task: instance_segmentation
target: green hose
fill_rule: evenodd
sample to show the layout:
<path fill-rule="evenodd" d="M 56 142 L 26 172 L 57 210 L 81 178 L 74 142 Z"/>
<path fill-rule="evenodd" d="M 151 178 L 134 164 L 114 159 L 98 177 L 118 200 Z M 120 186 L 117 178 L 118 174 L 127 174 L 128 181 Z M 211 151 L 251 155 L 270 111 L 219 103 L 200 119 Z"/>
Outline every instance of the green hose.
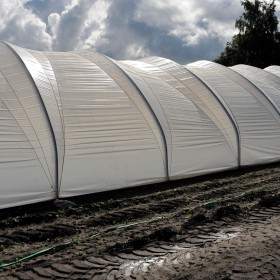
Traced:
<path fill-rule="evenodd" d="M 36 252 L 32 254 L 16 260 L 17 261 L 15 261 L 8 263 L 0 264 L 0 268 L 8 267 L 8 266 L 16 264 L 29 259 L 42 254 L 49 251 L 54 249 L 56 247 L 52 247 L 50 248 L 44 249 Z"/>
<path fill-rule="evenodd" d="M 16 260 L 17 261 L 12 261 L 14 262 L 0 264 L 0 269 L 6 267 L 13 265 L 32 258 L 45 253 L 49 251 L 54 250 L 59 247 L 64 246 L 71 244 L 71 242 L 66 243 L 60 244 L 59 244 L 55 246 L 45 249 L 38 251 L 32 254 Z M 162 217 L 157 217 L 159 218 L 155 218 L 148 220 L 136 222 L 130 224 L 120 225 L 113 228 L 112 227 L 110 231 L 113 230 L 121 229 L 131 227 L 140 224 L 148 223 L 156 221 L 160 219 L 162 219 Z M 105 230 L 105 231 L 97 233 L 89 237 L 91 237 L 91 238 L 106 234 L 107 232 L 108 234 L 108 230 Z"/>
<path fill-rule="evenodd" d="M 154 218 L 153 219 L 136 222 L 129 224 L 115 226 L 103 231 L 97 233 L 90 236 L 91 238 L 104 235 L 109 232 L 134 226 L 141 224 L 154 222 L 159 220 L 162 219 L 169 219 L 175 216 L 175 213 L 172 213 L 172 214 L 165 216 Z M 74 242 L 69 242 L 67 243 L 59 244 L 53 247 L 41 250 L 12 262 L 0 264 L 0 269 L 6 267 L 13 265 L 32 258 L 50 251 L 62 246 L 66 246 Z M 247 193 L 245 192 L 244 192 L 234 196 L 229 196 L 219 200 L 214 200 L 212 199 L 203 203 L 202 203 L 197 206 L 190 209 L 190 210 L 194 210 L 194 209 L 205 206 L 214 205 L 221 202 L 227 201 L 234 198 L 239 198 L 245 195 Z M 251 192 L 246 192 L 249 193 Z"/>

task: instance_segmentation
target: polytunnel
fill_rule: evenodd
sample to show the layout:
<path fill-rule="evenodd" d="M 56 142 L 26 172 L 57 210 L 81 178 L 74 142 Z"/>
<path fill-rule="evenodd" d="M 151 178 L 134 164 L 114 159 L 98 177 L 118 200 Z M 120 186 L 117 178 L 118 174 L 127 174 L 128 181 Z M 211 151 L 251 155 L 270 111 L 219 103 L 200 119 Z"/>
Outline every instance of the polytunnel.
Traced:
<path fill-rule="evenodd" d="M 44 52 L 25 49 L 2 41 L 0 48 L 0 169 L 1 186 L 0 208 L 4 208 L 122 188 L 150 184 L 191 177 L 236 168 L 243 166 L 278 161 L 280 157 L 280 83 L 279 70 L 276 65 L 263 70 L 243 65 L 230 68 L 204 61 L 184 66 L 165 58 L 151 57 L 135 61 L 117 61 L 93 51 L 85 50 L 70 52 Z"/>
<path fill-rule="evenodd" d="M 264 70 L 254 67 L 246 65 L 237 65 L 233 67 L 230 68 L 242 75 L 247 79 L 251 81 L 264 95 L 275 108 L 278 112 L 280 115 L 280 93 L 279 95 L 280 80 L 277 76 Z"/>
<path fill-rule="evenodd" d="M 266 71 L 274 74 L 279 77 L 280 77 L 280 66 L 275 65 L 271 65 L 273 66 L 270 66 L 264 69 Z"/>
<path fill-rule="evenodd" d="M 236 167 L 238 163 L 237 141 L 233 126 L 224 111 L 220 115 L 222 121 L 220 125 L 215 123 L 216 119 L 214 113 L 218 114 L 222 111 L 218 109 L 212 114 L 214 121 L 206 113 L 202 106 L 196 105 L 200 102 L 192 97 L 190 93 L 194 91 L 198 81 L 185 70 L 184 77 L 188 79 L 188 84 L 184 85 L 180 80 L 176 78 L 152 64 L 141 61 L 125 61 L 122 66 L 132 78 L 139 87 L 158 118 L 167 141 L 168 163 L 168 171 L 170 179 L 178 179 L 225 169 Z M 209 95 L 209 90 L 206 88 L 202 88 L 200 93 Z M 160 58 L 156 58 L 152 61 L 160 61 Z"/>
<path fill-rule="evenodd" d="M 232 69 L 220 65 L 212 62 L 204 61 L 200 61 L 188 65 L 185 67 L 200 77 L 213 91 L 217 97 L 226 105 L 225 108 L 231 112 L 231 116 L 235 122 L 239 136 L 240 154 L 240 165 L 245 166 L 275 161 L 277 158 L 280 159 L 280 118 L 279 113 L 264 93 L 259 89 L 257 85 Z"/>

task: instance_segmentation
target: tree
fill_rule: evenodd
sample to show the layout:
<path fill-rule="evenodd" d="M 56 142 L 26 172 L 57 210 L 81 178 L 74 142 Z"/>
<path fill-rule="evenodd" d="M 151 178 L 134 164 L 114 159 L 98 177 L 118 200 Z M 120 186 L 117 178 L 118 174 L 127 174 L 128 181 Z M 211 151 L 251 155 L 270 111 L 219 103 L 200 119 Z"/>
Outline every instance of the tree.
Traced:
<path fill-rule="evenodd" d="M 225 49 L 215 61 L 226 66 L 230 66 L 238 64 L 246 64 L 262 68 L 264 68 L 270 65 L 275 64 L 280 65 L 280 34 L 278 31 L 278 20 L 275 11 L 276 5 L 274 0 L 270 2 L 256 0 L 253 2 L 247 0 L 243 1 L 240 1 L 245 10 L 241 17 L 236 21 L 235 26 L 239 31 L 239 34 L 233 36 L 232 41 L 227 43 Z"/>

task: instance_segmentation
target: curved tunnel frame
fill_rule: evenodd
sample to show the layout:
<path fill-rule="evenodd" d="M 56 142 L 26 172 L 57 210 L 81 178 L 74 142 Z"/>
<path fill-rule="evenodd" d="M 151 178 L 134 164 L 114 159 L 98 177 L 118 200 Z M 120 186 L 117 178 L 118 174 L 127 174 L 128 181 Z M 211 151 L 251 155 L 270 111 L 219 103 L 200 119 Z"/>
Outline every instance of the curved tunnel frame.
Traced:
<path fill-rule="evenodd" d="M 54 186 L 57 199 L 60 195 L 65 157 L 66 138 L 65 133 L 64 106 L 60 91 L 60 86 L 56 76 L 56 72 L 49 58 L 47 52 L 40 52 L 24 49 L 5 42 L 2 43 L 11 50 L 25 68 L 26 74 L 32 80 L 34 88 L 41 102 L 42 112 L 48 122 L 49 134 L 52 140 L 53 150 L 55 157 L 55 167 L 54 171 L 55 179 Z M 139 69 L 131 64 L 115 61 L 101 54 L 88 51 L 77 51 L 72 53 L 88 61 L 90 68 L 90 63 L 105 73 L 120 89 L 124 94 L 133 95 L 135 105 L 143 116 L 143 120 L 150 126 L 154 139 L 158 144 L 159 149 L 164 156 L 164 167 L 165 179 L 159 178 L 159 181 L 166 181 L 170 180 L 170 175 L 169 164 L 170 162 L 167 137 L 165 133 L 166 129 L 162 124 L 160 117 L 153 107 L 145 91 L 145 86 L 141 88 L 131 74 L 133 72 L 136 78 L 141 80 L 142 71 L 153 79 L 154 83 L 154 88 L 146 81 L 146 87 L 149 88 L 149 95 L 155 95 L 156 81 L 161 78 L 162 87 L 164 84 L 175 92 L 181 92 L 176 87 L 176 83 L 168 85 L 168 75 L 173 76 L 166 71 L 166 82 L 159 76 L 148 69 Z M 214 98 L 227 116 L 230 121 L 235 133 L 237 148 L 237 165 L 232 168 L 237 168 L 241 166 L 242 142 L 242 133 L 235 115 L 231 110 L 231 106 L 219 93 L 213 85 L 211 81 L 206 79 L 198 70 L 202 67 L 204 62 L 197 63 L 196 66 L 190 65 L 183 66 L 171 61 L 174 67 L 187 71 L 197 79 Z M 242 77 L 242 84 L 238 85 L 244 89 L 244 83 L 253 87 L 263 96 L 262 104 L 274 117 L 280 128 L 280 102 L 274 100 L 272 95 L 265 88 L 260 86 L 244 69 L 239 65 L 225 71 L 223 66 L 211 64 L 210 70 L 213 74 L 221 72 L 229 73 L 231 71 Z M 258 69 L 254 70 L 268 83 L 269 79 L 265 78 L 266 70 L 273 72 L 275 95 L 278 91 L 280 101 L 280 77 L 272 67 L 264 70 Z M 35 54 L 43 56 L 48 65 L 44 68 L 38 59 Z M 152 59 L 147 59 L 142 62 L 158 67 Z M 37 80 L 39 75 L 44 75 L 47 85 Z M 225 75 L 225 80 L 219 82 L 223 84 L 230 78 Z M 131 183 L 124 183 L 123 187 L 129 187 Z M 278 161 L 280 157 L 276 156 L 272 161 Z M 157 71 L 165 71 L 164 68 L 159 67 Z M 21 205 L 20 201 L 11 206 Z M 279 79 L 279 88 L 276 87 L 277 83 L 277 79 Z M 95 192 L 94 187 L 91 191 L 85 193 L 91 193 Z M 52 83 L 56 84 L 56 91 L 53 87 Z M 192 177 L 184 175 L 182 178 Z M 128 94 L 129 87 L 132 91 Z M 51 74 L 47 72 L 49 67 Z M 180 81 L 177 79 L 179 88 Z M 262 160 L 260 157 L 259 161 L 261 164 Z M 251 72 L 255 69 L 250 68 Z M 145 184 L 149 183 L 148 179 Z"/>
<path fill-rule="evenodd" d="M 212 172 L 220 168 L 226 169 L 236 167 L 237 161 L 233 160 L 236 156 L 224 135 L 220 129 L 206 113 L 197 104 L 188 94 L 192 87 L 187 87 L 174 78 L 176 84 L 170 83 L 172 76 L 152 64 L 141 61 L 138 62 L 128 61 L 121 64 L 121 66 L 135 81 L 139 86 L 156 113 L 160 118 L 168 144 L 167 148 L 170 160 L 170 179 L 175 180 L 194 176 L 200 174 L 204 174 Z M 220 148 L 216 155 L 219 156 L 226 151 L 228 161 L 223 160 L 221 168 L 220 164 L 220 161 L 216 159 L 214 154 L 215 146 Z M 215 140 L 213 143 L 213 136 L 215 132 Z M 205 155 L 209 156 L 205 160 Z M 211 163 L 208 162 L 211 157 Z M 176 88 L 175 84 L 180 88 Z"/>
<path fill-rule="evenodd" d="M 274 103 L 265 91 L 260 88 L 257 83 L 232 69 L 212 62 L 204 61 L 199 61 L 185 66 L 197 74 L 205 81 L 215 88 L 215 94 L 219 94 L 233 114 L 236 119 L 240 133 L 241 165 L 244 166 L 275 161 L 280 158 L 280 147 L 278 143 L 278 139 L 280 135 L 279 125 L 280 118 L 279 113 Z M 262 138 L 267 136 L 263 131 L 264 129 L 269 130 L 271 140 L 270 144 L 274 145 L 274 149 L 275 154 L 270 151 L 270 157 L 265 158 L 264 155 L 270 147 L 266 147 L 266 143 Z M 251 129 L 252 123 L 258 116 L 260 123 L 256 123 L 254 129 Z M 265 75 L 265 70 L 258 70 Z M 257 153 L 264 154 L 260 157 Z M 277 138 L 277 141 L 273 141 L 273 138 Z M 223 79 L 223 83 L 218 81 Z M 257 130 L 256 125 L 259 126 Z M 250 145 L 253 145 L 251 149 Z"/>
<path fill-rule="evenodd" d="M 30 77 L 34 84 L 34 88 L 36 89 L 37 93 L 40 98 L 42 106 L 44 110 L 45 115 L 47 118 L 51 134 L 53 141 L 54 146 L 55 162 L 55 167 L 56 165 L 55 172 L 55 179 L 54 186 L 56 194 L 56 198 L 60 197 L 59 196 L 59 185 L 58 166 L 58 155 L 57 140 L 54 131 L 53 126 L 51 122 L 49 114 L 41 94 L 40 93 L 40 88 L 36 83 L 36 81 L 31 73 L 31 69 L 30 68 L 23 57 L 20 55 L 15 46 L 12 45 L 6 42 L 3 43 L 20 59 L 20 60 L 26 69 L 27 70 L 26 72 Z M 40 66 L 39 62 L 38 63 Z"/>

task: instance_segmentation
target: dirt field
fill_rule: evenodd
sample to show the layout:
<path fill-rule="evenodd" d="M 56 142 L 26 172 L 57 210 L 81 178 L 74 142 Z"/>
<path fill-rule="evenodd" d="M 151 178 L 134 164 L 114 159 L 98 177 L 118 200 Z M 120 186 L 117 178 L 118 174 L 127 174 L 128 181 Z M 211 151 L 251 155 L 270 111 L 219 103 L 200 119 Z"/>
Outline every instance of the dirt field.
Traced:
<path fill-rule="evenodd" d="M 123 190 L 74 199 L 78 206 L 60 210 L 52 203 L 45 203 L 0 212 L 0 263 L 3 264 L 19 260 L 19 263 L 0 268 L 0 279 L 216 279 L 280 279 L 280 163 L 271 165 L 211 175 L 198 178 Z M 38 254 L 26 260 L 20 261 L 22 257 L 28 256 L 37 252 Z M 38 252 L 46 248 L 47 252 Z"/>

